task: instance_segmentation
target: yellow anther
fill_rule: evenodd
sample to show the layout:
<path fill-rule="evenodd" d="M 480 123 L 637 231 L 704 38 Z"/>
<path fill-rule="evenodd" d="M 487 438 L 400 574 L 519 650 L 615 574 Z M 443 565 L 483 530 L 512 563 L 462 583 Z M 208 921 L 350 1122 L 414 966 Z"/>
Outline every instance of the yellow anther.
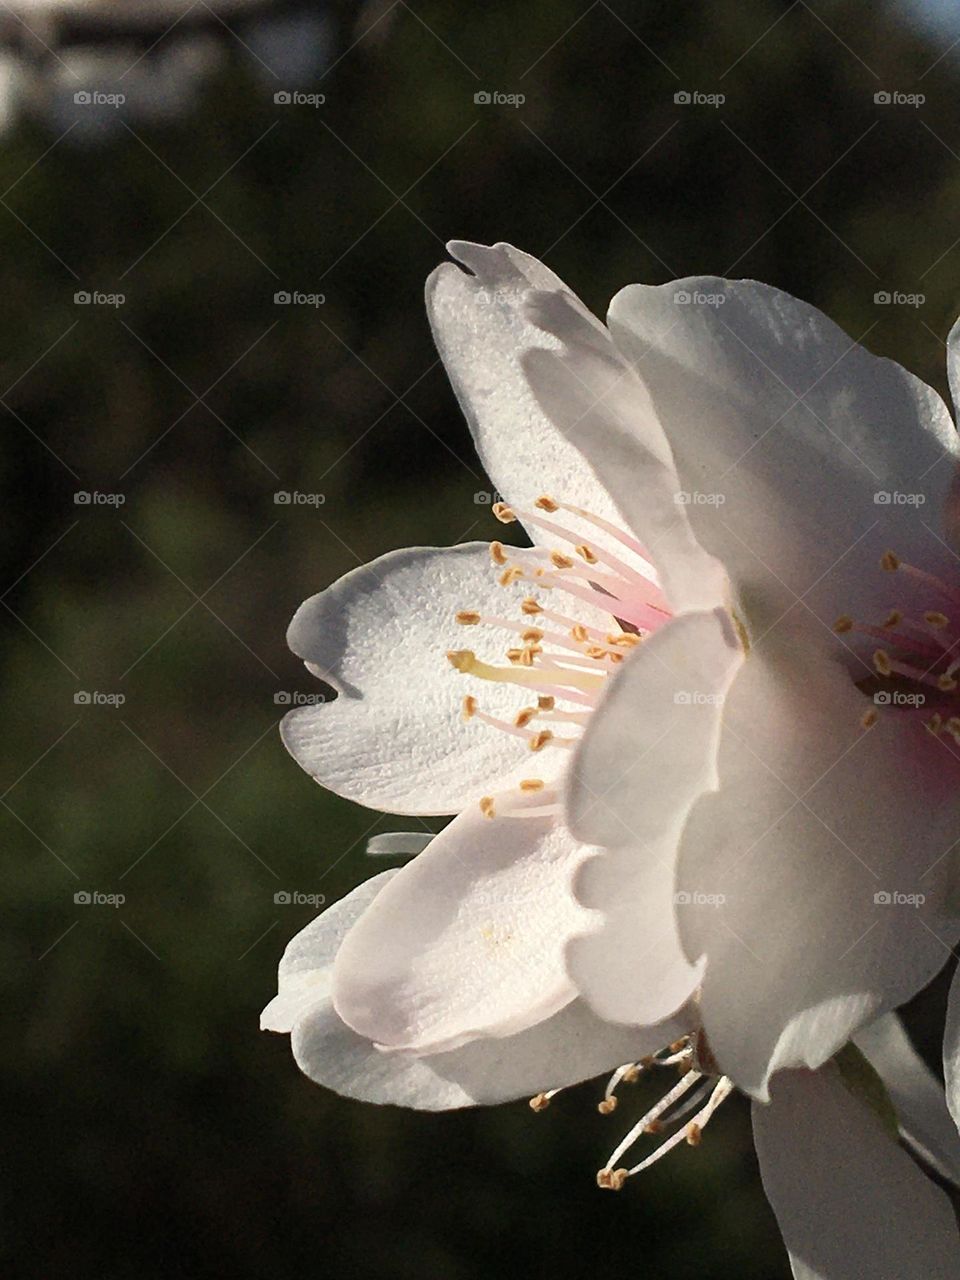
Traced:
<path fill-rule="evenodd" d="M 535 506 L 539 509 L 552 514 L 558 510 L 558 505 L 556 501 L 547 495 L 542 495 L 535 501 Z"/>
<path fill-rule="evenodd" d="M 903 616 L 901 611 L 897 609 L 892 609 L 882 624 L 884 629 L 888 629 L 897 626 L 902 620 Z"/>
<path fill-rule="evenodd" d="M 536 643 L 542 640 L 544 635 L 543 631 L 537 628 L 531 628 L 522 633 L 521 639 L 526 643 Z"/>
<path fill-rule="evenodd" d="M 924 620 L 929 625 L 937 629 L 946 628 L 949 624 L 949 619 L 941 611 L 929 611 L 924 614 Z"/>
<path fill-rule="evenodd" d="M 618 647 L 631 648 L 636 646 L 641 643 L 641 637 L 633 633 L 623 632 L 625 633 L 614 633 L 607 636 L 607 643 Z"/>
<path fill-rule="evenodd" d="M 523 570 L 520 566 L 512 565 L 505 570 L 500 576 L 498 580 L 501 586 L 507 587 L 513 584 L 514 582 L 523 577 Z"/>
<path fill-rule="evenodd" d="M 503 544 L 498 541 L 493 541 L 490 545 L 490 553 L 493 563 L 499 566 L 507 565 L 507 556 Z"/>
<path fill-rule="evenodd" d="M 548 711 L 554 709 L 555 703 L 555 697 L 552 695 L 539 695 L 537 701 L 538 709 Z"/>
<path fill-rule="evenodd" d="M 472 611 L 461 611 L 456 614 L 456 622 L 461 625 L 475 625 L 479 624 L 481 620 L 481 616 L 478 612 Z"/>
<path fill-rule="evenodd" d="M 860 721 L 862 728 L 866 730 L 872 727 L 878 721 L 878 712 L 874 709 L 870 709 L 863 714 Z"/>
<path fill-rule="evenodd" d="M 640 1077 L 641 1071 L 637 1065 L 631 1065 L 624 1073 L 622 1077 L 623 1082 L 630 1084 L 635 1083 Z"/>
<path fill-rule="evenodd" d="M 688 1127 L 686 1133 L 686 1143 L 692 1147 L 699 1146 L 702 1139 L 702 1129 L 697 1123 L 691 1123 Z"/>
<path fill-rule="evenodd" d="M 462 704 L 462 720 L 467 721 L 475 715 L 478 707 L 477 700 L 473 695 L 468 695 L 464 697 Z"/>
<path fill-rule="evenodd" d="M 542 749 L 553 739 L 554 735 L 550 730 L 544 729 L 539 731 L 530 739 L 529 744 L 530 750 L 536 752 Z"/>
<path fill-rule="evenodd" d="M 591 645 L 585 649 L 586 656 L 596 660 L 603 659 L 607 657 L 613 657 L 614 655 L 609 654 L 607 649 L 599 645 Z"/>
<path fill-rule="evenodd" d="M 597 1185 L 602 1189 L 607 1189 L 617 1191 L 621 1190 L 627 1179 L 628 1175 L 628 1170 L 621 1168 L 616 1170 L 604 1169 L 597 1172 Z"/>
<path fill-rule="evenodd" d="M 482 815 L 489 820 L 495 818 L 495 807 L 494 798 L 490 796 L 483 796 L 479 802 L 479 807 Z"/>
<path fill-rule="evenodd" d="M 880 675 L 889 676 L 892 674 L 892 668 L 889 656 L 884 650 L 876 650 L 873 655 L 873 663 L 875 668 Z"/>
<path fill-rule="evenodd" d="M 506 655 L 509 661 L 514 664 L 519 664 L 522 659 L 523 651 L 520 647 L 508 649 Z"/>
<path fill-rule="evenodd" d="M 958 683 L 957 679 L 945 673 L 938 678 L 938 688 L 944 692 L 953 692 L 957 687 Z"/>
<path fill-rule="evenodd" d="M 603 1100 L 598 1104 L 598 1112 L 602 1115 L 608 1115 L 613 1113 L 616 1109 L 618 1101 L 616 1097 L 611 1095 Z"/>
<path fill-rule="evenodd" d="M 526 727 L 537 714 L 537 710 L 534 706 L 523 709 L 517 713 L 514 722 L 515 726 L 522 728 Z"/>
<path fill-rule="evenodd" d="M 522 650 L 520 660 L 521 665 L 528 666 L 532 666 L 535 658 L 542 653 L 542 646 L 536 645 L 528 645 Z"/>
<path fill-rule="evenodd" d="M 510 506 L 503 502 L 496 502 L 491 509 L 493 514 L 498 521 L 506 524 L 515 522 L 517 518 L 514 512 Z"/>
<path fill-rule="evenodd" d="M 542 613 L 542 606 L 534 599 L 529 597 L 524 599 L 521 605 L 521 609 L 524 614 L 530 616 L 534 616 Z"/>
<path fill-rule="evenodd" d="M 837 619 L 833 625 L 833 629 L 836 634 L 844 634 L 849 632 L 854 628 L 854 623 L 853 619 L 846 615 L 842 615 Z"/>
<path fill-rule="evenodd" d="M 523 779 L 519 784 L 520 790 L 529 793 L 538 792 L 544 789 L 545 785 L 544 781 L 540 779 Z"/>
<path fill-rule="evenodd" d="M 643 1132 L 647 1135 L 658 1135 L 662 1130 L 662 1125 L 660 1121 L 655 1119 L 649 1122 L 644 1128 Z"/>
<path fill-rule="evenodd" d="M 540 1092 L 529 1100 L 529 1106 L 535 1112 L 540 1112 L 546 1109 L 550 1104 L 550 1098 L 546 1093 Z"/>
<path fill-rule="evenodd" d="M 936 737 L 944 729 L 942 717 L 939 713 L 934 713 L 931 718 L 926 724 L 926 728 Z"/>
<path fill-rule="evenodd" d="M 557 551 L 553 551 L 550 556 L 552 564 L 558 569 L 568 569 L 573 567 L 574 563 L 573 559 Z"/>
<path fill-rule="evenodd" d="M 524 670 L 517 667 L 497 667 L 478 659 L 472 650 L 448 651 L 447 657 L 451 664 L 459 671 L 482 679 L 520 685 L 541 685 L 545 682 L 543 669 Z M 598 690 L 606 679 L 605 673 L 597 672 L 564 670 L 562 680 L 564 684 L 587 692 Z"/>
<path fill-rule="evenodd" d="M 882 555 L 880 563 L 882 569 L 888 572 L 893 572 L 899 569 L 901 561 L 895 552 L 888 550 Z"/>
<path fill-rule="evenodd" d="M 576 624 L 570 632 L 572 638 L 579 643 L 584 643 L 588 638 L 589 633 L 586 627 L 581 624 Z"/>
<path fill-rule="evenodd" d="M 587 544 L 582 544 L 575 547 L 576 553 L 586 562 L 592 565 L 597 563 L 597 557 Z"/>
<path fill-rule="evenodd" d="M 448 651 L 446 655 L 448 660 L 455 669 L 461 672 L 469 672 L 476 661 L 475 655 L 472 651 L 466 650 Z"/>

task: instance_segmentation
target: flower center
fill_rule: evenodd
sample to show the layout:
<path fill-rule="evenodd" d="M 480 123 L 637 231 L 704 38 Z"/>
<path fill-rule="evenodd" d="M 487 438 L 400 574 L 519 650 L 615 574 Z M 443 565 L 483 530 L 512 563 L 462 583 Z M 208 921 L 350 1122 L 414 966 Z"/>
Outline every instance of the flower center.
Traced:
<path fill-rule="evenodd" d="M 656 1068 L 676 1067 L 681 1073 L 681 1079 L 631 1127 L 597 1175 L 597 1185 L 603 1189 L 621 1190 L 627 1179 L 646 1170 L 680 1144 L 699 1147 L 703 1131 L 713 1114 L 734 1089 L 729 1077 L 719 1075 L 702 1031 L 683 1037 L 653 1056 L 620 1066 L 611 1076 L 598 1109 L 602 1115 L 611 1115 L 618 1105 L 616 1090 L 623 1083 L 634 1084 L 643 1073 Z M 630 1168 L 619 1164 L 626 1152 L 645 1136 L 665 1134 L 669 1135 L 648 1155 Z M 529 1101 L 533 1111 L 543 1111 L 560 1090 L 555 1089 L 537 1095 Z"/>
<path fill-rule="evenodd" d="M 858 682 L 859 688 L 872 697 L 873 705 L 860 718 L 864 730 L 873 727 L 882 712 L 893 710 L 917 715 L 933 735 L 947 734 L 960 745 L 960 625 L 939 607 L 910 613 L 898 608 L 892 609 L 884 620 L 870 624 L 843 614 L 834 624 L 836 634 L 862 636 L 881 643 L 870 655 L 874 674 Z M 904 561 L 894 551 L 887 551 L 880 560 L 882 570 L 904 577 L 930 594 L 932 604 L 949 607 L 955 619 L 960 619 L 960 591 L 934 575 Z"/>
<path fill-rule="evenodd" d="M 499 502 L 492 511 L 502 523 L 522 522 L 546 532 L 557 547 L 514 548 L 491 542 L 491 558 L 504 588 L 518 581 L 530 582 L 538 593 L 522 600 L 519 618 L 485 615 L 468 607 L 456 615 L 462 626 L 490 626 L 516 633 L 519 644 L 506 650 L 506 666 L 487 662 L 468 649 L 449 651 L 447 657 L 456 670 L 482 680 L 515 685 L 529 690 L 536 700 L 518 711 L 512 722 L 483 712 L 477 697 L 469 694 L 462 702 L 462 716 L 524 739 L 533 753 L 549 748 L 570 749 L 575 745 L 606 681 L 629 651 L 672 617 L 650 559 L 637 540 L 607 520 L 575 506 L 542 495 L 531 510 L 515 509 Z M 516 797 L 482 797 L 480 810 L 488 819 L 508 811 L 513 816 L 538 816 L 557 811 L 558 796 L 540 778 L 529 778 L 518 785 L 524 803 L 518 807 Z M 563 511 L 574 517 L 579 532 L 553 517 Z M 603 538 L 584 540 L 584 526 Z M 530 805 L 529 796 L 539 791 L 542 804 Z M 549 607 L 538 597 L 545 593 L 551 597 Z"/>

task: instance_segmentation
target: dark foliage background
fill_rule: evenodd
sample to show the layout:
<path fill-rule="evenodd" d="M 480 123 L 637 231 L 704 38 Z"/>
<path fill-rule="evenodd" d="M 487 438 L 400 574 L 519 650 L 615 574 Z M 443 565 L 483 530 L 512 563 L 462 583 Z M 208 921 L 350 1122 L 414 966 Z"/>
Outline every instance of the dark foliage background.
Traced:
<path fill-rule="evenodd" d="M 431 344 L 422 306 L 422 283 L 451 238 L 510 241 L 544 258 L 599 312 L 620 285 L 701 272 L 755 276 L 809 298 L 876 351 L 893 355 L 942 389 L 943 340 L 960 304 L 960 50 L 916 32 L 895 8 L 856 0 L 490 3 L 332 5 L 333 63 L 305 89 L 327 95 L 323 107 L 277 105 L 240 43 L 192 112 L 160 127 L 130 119 L 93 146 L 27 119 L 0 141 L 0 328 L 3 694 L 0 827 L 9 913 L 0 941 L 5 1033 L 0 1060 L 8 1107 L 5 1249 L 21 1274 L 112 1277 L 350 1275 L 483 1280 L 501 1274 L 668 1274 L 676 1280 L 789 1274 L 758 1179 L 744 1105 L 726 1106 L 698 1151 L 683 1150 L 622 1196 L 601 1195 L 592 1179 L 624 1121 L 597 1116 L 595 1086 L 575 1090 L 538 1118 L 522 1103 L 488 1112 L 427 1116 L 361 1106 L 324 1093 L 297 1075 L 285 1041 L 256 1031 L 283 945 L 313 913 L 273 902 L 279 888 L 338 897 L 371 872 L 364 836 L 391 823 L 321 792 L 281 750 L 275 693 L 311 689 L 310 678 L 284 647 L 285 624 L 299 601 L 356 564 L 396 546 L 488 536 L 491 519 L 473 495 L 488 488 Z M 913 1022 L 933 1057 L 939 988 Z M 122 308 L 75 306 L 77 289 L 125 293 Z M 274 305 L 279 289 L 324 293 L 322 308 Z M 76 490 L 125 494 L 122 508 L 74 505 Z M 74 704 L 77 690 L 125 693 L 123 708 Z M 122 908 L 75 905 L 82 889 L 126 894 Z M 321 508 L 274 504 L 279 489 L 325 494 Z M 522 107 L 474 104 L 478 90 L 525 94 Z M 924 294 L 920 307 L 875 305 L 878 290 Z M 680 90 L 726 95 L 719 107 L 676 103 Z M 924 94 L 921 107 L 874 102 L 878 91 Z"/>

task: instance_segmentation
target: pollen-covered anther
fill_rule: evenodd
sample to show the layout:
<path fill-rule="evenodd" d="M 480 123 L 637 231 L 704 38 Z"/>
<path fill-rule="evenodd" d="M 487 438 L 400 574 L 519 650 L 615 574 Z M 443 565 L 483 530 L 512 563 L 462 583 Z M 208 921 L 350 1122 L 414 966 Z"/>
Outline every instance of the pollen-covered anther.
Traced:
<path fill-rule="evenodd" d="M 551 1099 L 548 1093 L 542 1092 L 536 1095 L 529 1100 L 529 1106 L 535 1112 L 540 1112 L 546 1109 L 550 1104 Z"/>
<path fill-rule="evenodd" d="M 939 689 L 943 692 L 952 692 L 957 689 L 958 683 L 956 678 L 945 673 L 939 676 L 937 683 Z"/>
<path fill-rule="evenodd" d="M 568 569 L 573 567 L 575 563 L 571 557 L 567 556 L 560 552 L 555 551 L 550 554 L 551 563 L 558 569 Z"/>
<path fill-rule="evenodd" d="M 943 720 L 941 714 L 935 712 L 925 726 L 932 735 L 937 736 L 943 731 Z"/>
<path fill-rule="evenodd" d="M 634 1064 L 628 1067 L 624 1072 L 622 1078 L 624 1082 L 630 1084 L 635 1083 L 639 1080 L 641 1073 L 641 1065 Z"/>
<path fill-rule="evenodd" d="M 535 644 L 541 641 L 544 636 L 544 632 L 538 628 L 530 628 L 522 633 L 521 638 L 526 644 Z"/>
<path fill-rule="evenodd" d="M 876 670 L 880 675 L 887 677 L 892 674 L 892 668 L 889 656 L 884 650 L 876 650 L 873 655 L 873 663 Z"/>
<path fill-rule="evenodd" d="M 466 695 L 462 702 L 461 712 L 463 721 L 468 721 L 476 714 L 478 707 L 477 699 L 472 695 Z"/>
<path fill-rule="evenodd" d="M 514 720 L 514 724 L 520 728 L 525 728 L 537 714 L 537 708 L 533 707 L 527 707 L 518 712 Z"/>
<path fill-rule="evenodd" d="M 702 1138 L 702 1129 L 697 1123 L 691 1123 L 688 1127 L 686 1133 L 686 1141 L 689 1146 L 696 1147 L 700 1145 Z"/>
<path fill-rule="evenodd" d="M 544 748 L 554 737 L 553 733 L 548 729 L 544 729 L 537 732 L 529 741 L 529 747 L 532 752 L 537 752 Z"/>
<path fill-rule="evenodd" d="M 553 514 L 559 509 L 559 504 L 552 498 L 547 495 L 541 495 L 535 502 L 535 507 L 548 513 Z"/>
<path fill-rule="evenodd" d="M 500 576 L 498 581 L 501 586 L 507 587 L 523 577 L 524 570 L 519 565 L 510 565 Z"/>
<path fill-rule="evenodd" d="M 512 508 L 507 504 L 503 502 L 497 502 L 491 507 L 492 512 L 496 519 L 502 523 L 508 524 L 516 521 L 517 517 Z"/>
<path fill-rule="evenodd" d="M 637 634 L 626 632 L 621 633 L 610 633 L 606 638 L 608 644 L 619 647 L 628 648 L 635 647 L 641 643 L 641 637 Z"/>
<path fill-rule="evenodd" d="M 622 1189 L 628 1176 L 628 1171 L 624 1168 L 619 1168 L 615 1170 L 607 1168 L 597 1172 L 597 1185 L 602 1189 L 618 1191 Z"/>
<path fill-rule="evenodd" d="M 833 629 L 836 634 L 845 634 L 854 629 L 854 620 L 847 615 L 842 615 L 836 619 L 833 625 Z"/>
<path fill-rule="evenodd" d="M 891 572 L 895 572 L 900 568 L 901 562 L 900 558 L 893 550 L 888 550 L 882 556 L 880 561 L 881 567 L 884 571 Z"/>
<path fill-rule="evenodd" d="M 570 634 L 573 639 L 579 643 L 585 643 L 589 637 L 588 629 L 581 624 L 577 624 L 571 628 Z"/>
<path fill-rule="evenodd" d="M 485 818 L 492 819 L 495 817 L 495 805 L 494 798 L 490 796 L 485 796 L 480 799 L 479 804 L 480 812 Z"/>
<path fill-rule="evenodd" d="M 900 624 L 903 619 L 903 615 L 901 611 L 897 609 L 892 609 L 881 625 L 885 629 L 890 629 Z"/>
<path fill-rule="evenodd" d="M 930 626 L 936 629 L 941 629 L 946 628 L 949 624 L 949 620 L 946 615 L 939 611 L 928 611 L 924 613 L 924 621 Z"/>
<path fill-rule="evenodd" d="M 519 782 L 519 787 L 522 792 L 529 793 L 534 793 L 543 790 L 545 786 L 545 782 L 540 779 L 524 779 Z"/>
<path fill-rule="evenodd" d="M 878 719 L 878 712 L 874 709 L 870 709 L 862 715 L 860 722 L 862 728 L 866 730 L 875 725 Z"/>
<path fill-rule="evenodd" d="M 481 616 L 478 612 L 465 610 L 457 613 L 455 619 L 458 624 L 470 626 L 479 624 L 481 620 Z"/>
<path fill-rule="evenodd" d="M 524 599 L 521 605 L 521 611 L 528 616 L 535 616 L 543 612 L 542 606 L 532 596 Z"/>
<path fill-rule="evenodd" d="M 610 1096 L 603 1099 L 598 1105 L 598 1112 L 602 1115 L 607 1115 L 611 1114 L 615 1111 L 618 1104 L 618 1099 L 614 1096 Z"/>
<path fill-rule="evenodd" d="M 581 544 L 575 547 L 576 553 L 587 563 L 592 565 L 597 563 L 598 559 L 596 555 L 587 544 Z"/>
<path fill-rule="evenodd" d="M 490 545 L 490 556 L 494 564 L 501 567 L 507 564 L 508 560 L 503 544 L 498 541 L 493 541 Z"/>

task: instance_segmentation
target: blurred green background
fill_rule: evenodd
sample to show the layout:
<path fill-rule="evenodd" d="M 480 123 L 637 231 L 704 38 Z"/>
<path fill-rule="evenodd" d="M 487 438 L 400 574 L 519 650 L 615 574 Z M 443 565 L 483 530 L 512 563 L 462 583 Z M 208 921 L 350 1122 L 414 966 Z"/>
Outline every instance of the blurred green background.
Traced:
<path fill-rule="evenodd" d="M 509 1269 L 560 1278 L 599 1274 L 775 1280 L 789 1273 L 758 1179 L 744 1103 L 725 1106 L 698 1151 L 683 1149 L 618 1197 L 596 1191 L 593 1177 L 644 1094 L 607 1120 L 596 1113 L 597 1086 L 577 1088 L 538 1117 L 523 1103 L 483 1112 L 425 1116 L 342 1101 L 299 1077 L 286 1040 L 257 1032 L 282 948 L 313 911 L 273 901 L 278 889 L 337 898 L 384 863 L 364 857 L 366 834 L 394 824 L 321 792 L 280 747 L 276 694 L 316 691 L 283 642 L 297 603 L 357 564 L 397 546 L 490 536 L 492 517 L 473 495 L 489 490 L 429 338 L 421 290 L 447 239 L 507 240 L 546 259 L 599 313 L 620 285 L 703 272 L 757 277 L 809 298 L 861 340 L 944 388 L 942 342 L 960 303 L 960 28 L 924 32 L 895 6 L 826 0 L 647 3 L 400 0 L 397 4 L 324 6 L 332 47 L 305 90 L 326 95 L 323 107 L 274 103 L 277 88 L 237 39 L 187 115 L 158 125 L 124 115 L 122 128 L 83 142 L 30 115 L 0 139 L 0 358 L 4 729 L 0 820 L 9 912 L 0 939 L 3 1004 L 11 1019 L 0 1053 L 9 1116 L 3 1250 L 21 1274 L 114 1277 L 348 1275 L 486 1280 Z M 933 1057 L 941 988 L 919 1005 L 913 1024 Z M 76 290 L 124 293 L 122 307 L 75 305 Z M 324 294 L 323 306 L 275 305 L 277 290 Z M 324 494 L 323 506 L 276 505 L 276 490 Z M 75 892 L 123 893 L 122 907 L 75 904 Z M 79 490 L 125 496 L 123 507 L 74 504 Z M 124 694 L 124 706 L 75 704 L 77 691 Z M 520 107 L 474 103 L 477 91 L 525 95 Z M 878 291 L 924 295 L 920 306 L 875 303 Z M 717 106 L 674 101 L 679 92 L 725 95 Z M 874 101 L 881 92 L 924 95 L 922 105 Z"/>

